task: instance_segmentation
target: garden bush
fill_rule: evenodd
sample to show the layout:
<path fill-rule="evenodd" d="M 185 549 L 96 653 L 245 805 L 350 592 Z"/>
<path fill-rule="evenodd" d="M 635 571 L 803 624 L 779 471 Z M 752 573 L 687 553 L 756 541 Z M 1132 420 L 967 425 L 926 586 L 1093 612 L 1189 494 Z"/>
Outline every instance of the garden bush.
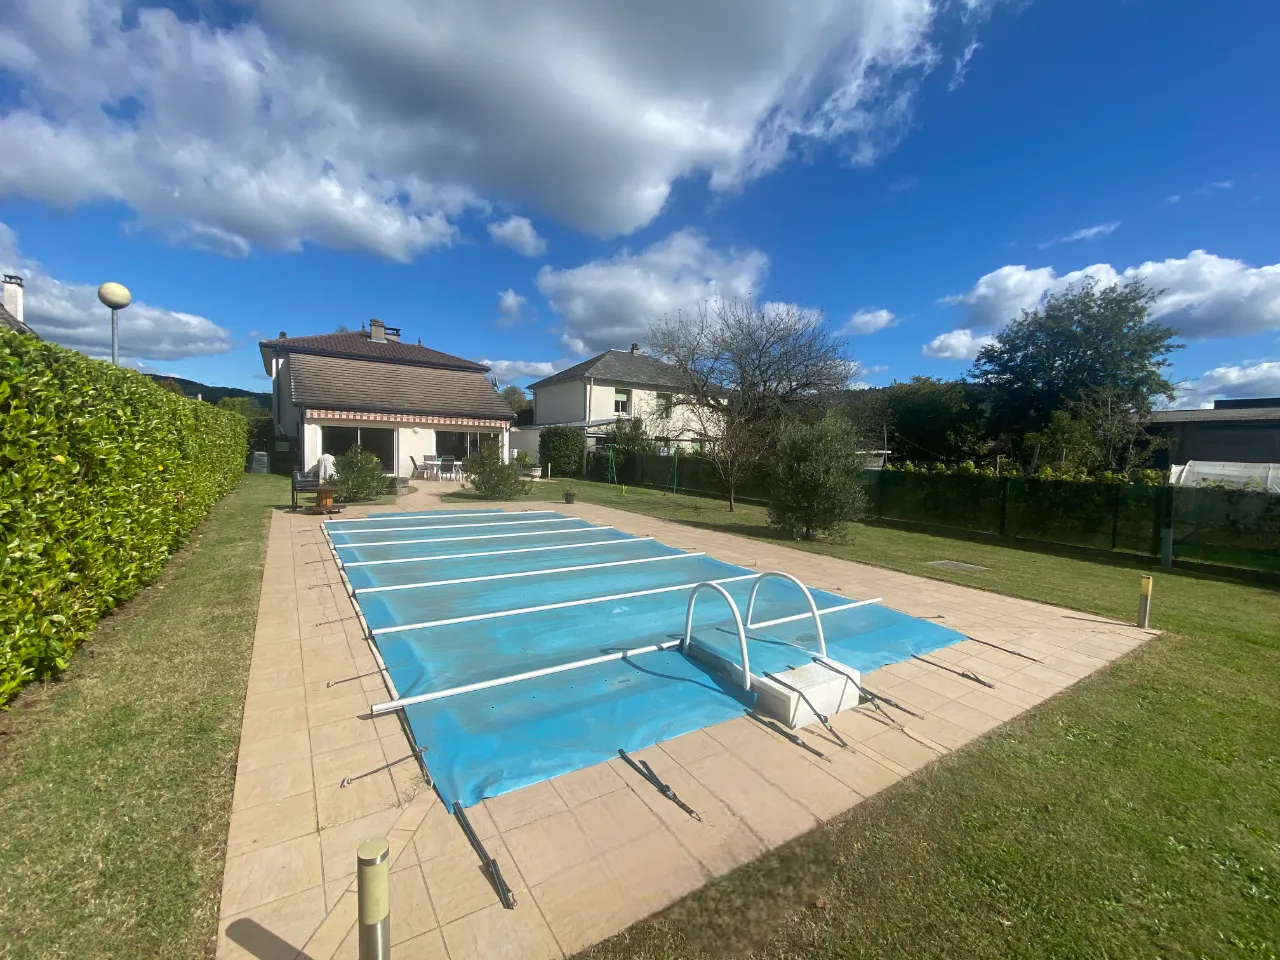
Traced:
<path fill-rule="evenodd" d="M 815 424 L 796 423 L 785 428 L 778 450 L 768 517 L 769 524 L 778 527 L 795 538 L 812 539 L 819 534 L 839 535 L 847 523 L 858 519 L 865 513 L 867 497 L 861 480 L 866 458 L 857 451 L 856 438 L 848 421 L 841 417 L 830 415 Z"/>
<path fill-rule="evenodd" d="M 0 545 L 0 703 L 7 702 L 24 682 L 48 677 L 65 668 L 74 649 L 101 616 L 157 576 L 166 561 L 213 504 L 242 477 L 247 451 L 245 417 L 172 393 L 142 375 L 27 336 L 0 332 Z"/>
<path fill-rule="evenodd" d="M 553 477 L 566 477 L 578 475 L 581 470 L 584 448 L 584 435 L 582 431 L 571 427 L 545 427 L 540 431 L 539 442 L 539 463 L 550 466 Z"/>
<path fill-rule="evenodd" d="M 520 478 L 520 467 L 516 463 L 508 464 L 503 462 L 500 449 L 496 446 L 485 446 L 466 460 L 465 469 L 467 480 L 479 496 L 488 500 L 511 500 L 528 490 L 528 483 Z"/>
<path fill-rule="evenodd" d="M 377 455 L 354 444 L 344 453 L 335 458 L 336 482 L 338 499 L 348 503 L 374 500 L 387 492 L 388 482 L 383 466 Z"/>

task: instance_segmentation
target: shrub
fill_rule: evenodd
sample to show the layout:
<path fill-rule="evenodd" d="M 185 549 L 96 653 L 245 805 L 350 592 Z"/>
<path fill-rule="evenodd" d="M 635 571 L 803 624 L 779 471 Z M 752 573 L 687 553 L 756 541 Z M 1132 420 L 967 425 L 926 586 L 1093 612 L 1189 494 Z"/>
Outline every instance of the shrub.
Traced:
<path fill-rule="evenodd" d="M 336 482 L 338 499 L 348 503 L 373 500 L 381 496 L 387 491 L 388 483 L 382 464 L 377 456 L 354 444 L 348 451 L 335 458 Z"/>
<path fill-rule="evenodd" d="M 520 478 L 519 467 L 515 464 L 503 463 L 500 450 L 495 446 L 484 446 L 478 452 L 467 459 L 465 463 L 465 471 L 469 482 L 478 495 L 487 500 L 510 500 L 523 493 L 528 489 L 528 483 Z"/>
<path fill-rule="evenodd" d="M 7 701 L 27 680 L 47 678 L 66 667 L 73 650 L 101 616 L 158 575 L 167 559 L 214 504 L 243 474 L 246 455 L 246 421 L 242 416 L 175 394 L 142 375 L 30 337 L 8 332 L 0 334 L 0 541 L 6 548 L 0 563 L 0 703 Z"/>
<path fill-rule="evenodd" d="M 585 442 L 583 431 L 570 427 L 545 427 L 540 431 L 539 442 L 539 463 L 550 466 L 554 477 L 577 476 L 581 470 Z"/>
<path fill-rule="evenodd" d="M 641 418 L 625 418 L 619 417 L 613 426 L 605 430 L 602 442 L 613 447 L 615 466 L 618 478 L 634 478 L 637 469 L 635 464 L 639 457 L 656 454 L 658 445 L 649 435 Z"/>
<path fill-rule="evenodd" d="M 865 514 L 866 496 L 861 480 L 866 458 L 857 452 L 855 435 L 848 421 L 835 415 L 830 415 L 816 424 L 794 423 L 785 429 L 778 450 L 768 517 L 770 525 L 778 527 L 795 538 L 812 539 L 819 534 L 839 535 L 847 523 Z"/>

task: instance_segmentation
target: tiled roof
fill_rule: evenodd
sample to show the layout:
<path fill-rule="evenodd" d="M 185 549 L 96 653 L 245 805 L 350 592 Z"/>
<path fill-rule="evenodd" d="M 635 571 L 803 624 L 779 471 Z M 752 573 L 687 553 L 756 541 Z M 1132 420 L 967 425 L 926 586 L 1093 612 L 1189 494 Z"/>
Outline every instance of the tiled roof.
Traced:
<path fill-rule="evenodd" d="M 1152 414 L 1152 421 L 1155 425 L 1189 422 L 1239 422 L 1262 421 L 1280 421 L 1280 407 L 1258 407 L 1254 408 L 1234 408 L 1167 410 Z"/>
<path fill-rule="evenodd" d="M 298 406 L 349 411 L 410 414 L 428 416 L 453 416 L 511 420 L 516 416 L 482 373 L 483 369 L 461 370 L 298 353 L 289 358 L 290 388 L 293 402 Z"/>
<path fill-rule="evenodd" d="M 355 331 L 266 340 L 260 341 L 260 348 L 290 353 L 377 360 L 401 364 L 483 372 L 489 371 L 486 366 L 422 346 L 393 340 L 373 341 L 368 331 Z"/>
<path fill-rule="evenodd" d="M 620 350 L 610 350 L 599 355 L 530 385 L 531 390 L 560 383 L 588 378 L 629 383 L 639 385 L 676 388 L 680 383 L 676 369 L 670 365 L 647 355 Z"/>
<path fill-rule="evenodd" d="M 9 329 L 32 336 L 40 339 L 33 329 L 28 326 L 24 322 L 20 321 L 0 303 L 0 328 Z"/>

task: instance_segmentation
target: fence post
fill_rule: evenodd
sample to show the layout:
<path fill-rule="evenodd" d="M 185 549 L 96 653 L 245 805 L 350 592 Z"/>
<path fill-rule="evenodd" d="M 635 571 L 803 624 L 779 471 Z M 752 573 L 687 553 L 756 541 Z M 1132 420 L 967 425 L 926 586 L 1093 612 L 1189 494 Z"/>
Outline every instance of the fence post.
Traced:
<path fill-rule="evenodd" d="M 365 841 L 357 850 L 358 870 L 357 878 L 358 910 L 358 960 L 390 960 L 389 873 L 389 845 L 385 837 Z"/>
<path fill-rule="evenodd" d="M 1007 536 L 1007 511 L 1008 493 L 1011 480 L 1007 477 L 1001 479 L 1000 502 L 1000 511 L 998 532 L 1001 537 Z"/>
<path fill-rule="evenodd" d="M 884 519 L 885 494 L 885 490 L 887 482 L 886 477 L 888 471 L 887 456 L 886 463 L 882 466 L 878 480 L 878 500 L 877 507 L 878 519 Z"/>
<path fill-rule="evenodd" d="M 1113 501 L 1113 512 L 1111 534 L 1111 550 L 1116 551 L 1118 544 L 1118 528 L 1121 500 L 1121 485 L 1116 483 Z"/>
<path fill-rule="evenodd" d="M 1170 485 L 1165 485 L 1161 516 L 1161 567 L 1169 571 L 1173 566 L 1173 523 L 1174 501 L 1174 488 Z"/>

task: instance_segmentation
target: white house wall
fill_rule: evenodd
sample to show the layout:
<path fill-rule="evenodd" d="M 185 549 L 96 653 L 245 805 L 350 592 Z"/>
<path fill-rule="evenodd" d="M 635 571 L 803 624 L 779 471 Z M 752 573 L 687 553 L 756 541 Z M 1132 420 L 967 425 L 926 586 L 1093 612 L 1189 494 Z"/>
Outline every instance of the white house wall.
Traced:
<path fill-rule="evenodd" d="M 412 465 L 409 460 L 410 455 L 421 464 L 426 456 L 436 455 L 436 436 L 434 428 L 425 427 L 399 427 L 398 432 L 398 476 L 407 477 L 412 476 Z"/>
<path fill-rule="evenodd" d="M 671 395 L 671 391 L 662 391 L 615 382 L 595 381 L 592 390 L 591 418 L 592 422 L 612 420 L 616 417 L 614 408 L 615 392 L 619 389 L 629 389 L 631 393 L 630 415 L 639 417 L 643 420 L 646 431 L 650 436 L 668 437 L 674 439 L 690 439 L 698 435 L 696 421 L 687 408 L 676 408 L 669 419 L 659 417 L 659 392 Z"/>
<path fill-rule="evenodd" d="M 584 418 L 586 381 L 571 381 L 539 388 L 535 395 L 535 415 L 537 424 L 547 424 L 579 422 Z"/>

